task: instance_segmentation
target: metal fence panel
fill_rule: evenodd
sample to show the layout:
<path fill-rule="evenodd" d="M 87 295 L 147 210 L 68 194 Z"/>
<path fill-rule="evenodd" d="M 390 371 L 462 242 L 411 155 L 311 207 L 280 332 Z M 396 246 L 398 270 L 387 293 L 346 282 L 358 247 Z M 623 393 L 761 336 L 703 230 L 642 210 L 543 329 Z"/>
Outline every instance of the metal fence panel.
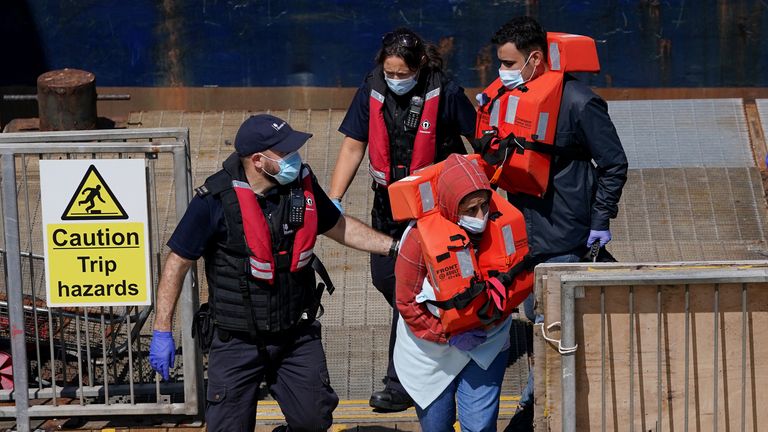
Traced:
<path fill-rule="evenodd" d="M 762 330 L 768 324 L 768 261 L 755 262 L 650 264 L 548 265 L 536 269 L 536 290 L 540 310 L 545 316 L 545 324 L 535 329 L 536 375 L 536 423 L 544 430 L 660 431 L 665 430 L 756 430 L 768 420 L 768 412 L 759 408 L 768 404 L 768 375 L 761 371 L 760 362 L 768 353 L 768 338 Z"/>
<path fill-rule="evenodd" d="M 189 325 L 199 301 L 192 271 L 187 275 L 179 302 L 175 337 L 181 350 L 171 382 L 162 384 L 148 363 L 148 342 L 151 335 L 152 307 L 78 307 L 50 309 L 45 307 L 45 278 L 43 261 L 39 169 L 40 159 L 144 159 L 147 178 L 152 285 L 154 298 L 168 230 L 182 215 L 191 197 L 191 178 L 188 130 L 184 128 L 144 129 L 0 134 L 0 155 L 2 159 L 2 219 L 4 236 L 0 248 L 4 257 L 0 285 L 0 351 L 10 348 L 13 365 L 13 389 L 0 389 L 0 401 L 15 401 L 15 406 L 0 405 L 0 418 L 16 418 L 19 431 L 29 430 L 29 419 L 37 417 L 132 415 L 197 415 L 202 401 L 202 359 L 193 341 Z"/>

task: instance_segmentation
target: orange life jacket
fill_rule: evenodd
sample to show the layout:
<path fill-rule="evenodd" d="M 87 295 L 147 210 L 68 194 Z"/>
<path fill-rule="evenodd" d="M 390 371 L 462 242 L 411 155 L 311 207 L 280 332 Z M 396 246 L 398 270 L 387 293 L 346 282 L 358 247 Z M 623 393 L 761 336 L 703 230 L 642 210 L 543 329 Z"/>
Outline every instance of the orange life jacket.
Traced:
<path fill-rule="evenodd" d="M 524 193 L 540 197 L 546 192 L 550 174 L 550 163 L 552 155 L 571 156 L 564 149 L 560 154 L 554 146 L 556 129 L 563 88 L 565 72 L 599 72 L 600 67 L 594 40 L 585 36 L 560 33 L 547 33 L 549 60 L 549 69 L 540 76 L 512 90 L 506 89 L 498 78 L 483 91 L 485 104 L 480 106 L 477 113 L 476 137 L 488 145 L 483 150 L 484 155 L 494 153 L 493 160 L 486 158 L 495 167 L 487 172 L 492 183 L 511 193 Z M 494 142 L 488 138 L 500 138 Z"/>
<path fill-rule="evenodd" d="M 489 210 L 489 219 L 476 254 L 465 230 L 441 215 L 435 202 L 437 178 L 445 163 L 441 162 L 394 183 L 388 189 L 395 220 L 416 219 L 417 231 L 422 247 L 422 253 L 428 269 L 428 279 L 435 292 L 436 299 L 426 301 L 440 308 L 440 319 L 446 332 L 452 334 L 473 328 L 490 325 L 506 318 L 517 305 L 532 291 L 534 274 L 522 265 L 528 254 L 527 235 L 522 213 L 496 192 L 492 192 Z M 485 283 L 491 276 L 509 271 L 515 267 L 522 269 L 508 287 Z M 465 156 L 474 163 L 478 161 L 479 155 Z M 410 235 L 410 229 L 403 236 Z"/>

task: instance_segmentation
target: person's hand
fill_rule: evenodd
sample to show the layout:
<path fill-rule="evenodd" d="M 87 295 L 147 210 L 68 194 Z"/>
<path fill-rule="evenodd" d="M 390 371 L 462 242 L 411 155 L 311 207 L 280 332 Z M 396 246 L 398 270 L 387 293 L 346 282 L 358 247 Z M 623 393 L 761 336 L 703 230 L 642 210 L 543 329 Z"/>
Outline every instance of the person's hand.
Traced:
<path fill-rule="evenodd" d="M 457 348 L 463 351 L 470 351 L 486 341 L 487 333 L 482 329 L 476 328 L 451 336 L 448 341 L 449 345 Z"/>
<path fill-rule="evenodd" d="M 172 332 L 168 331 L 164 331 L 154 330 L 152 339 L 150 345 L 149 361 L 152 368 L 163 377 L 164 380 L 169 380 L 169 370 L 173 367 L 175 358 L 175 345 Z"/>
<path fill-rule="evenodd" d="M 595 241 L 599 241 L 600 247 L 604 247 L 607 243 L 611 241 L 611 234 L 609 230 L 590 230 L 590 231 L 586 246 L 590 248 Z"/>
<path fill-rule="evenodd" d="M 335 205 L 342 215 L 344 215 L 344 209 L 342 204 L 340 198 L 332 198 L 331 200 L 333 203 Z"/>
<path fill-rule="evenodd" d="M 490 101 L 490 99 L 486 94 L 481 92 L 475 96 L 476 100 L 480 106 L 483 106 Z"/>

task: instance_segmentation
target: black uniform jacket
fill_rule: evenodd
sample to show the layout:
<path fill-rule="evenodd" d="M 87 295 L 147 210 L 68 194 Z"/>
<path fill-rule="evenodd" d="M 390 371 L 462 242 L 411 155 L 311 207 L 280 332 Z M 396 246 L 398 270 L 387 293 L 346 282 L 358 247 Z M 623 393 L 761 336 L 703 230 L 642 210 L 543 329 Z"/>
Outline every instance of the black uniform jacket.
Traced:
<path fill-rule="evenodd" d="M 597 230 L 609 230 L 609 220 L 617 215 L 620 196 L 627 177 L 628 162 L 615 128 L 608 114 L 607 104 L 586 85 L 567 74 L 558 118 L 555 147 L 576 148 L 590 155 L 593 161 L 567 159 L 563 157 L 553 157 L 548 190 L 542 198 L 521 194 L 509 195 L 509 200 L 524 213 L 527 227 L 529 244 L 532 253 L 548 256 L 564 254 L 570 252 L 580 253 L 585 248 L 590 229 Z"/>

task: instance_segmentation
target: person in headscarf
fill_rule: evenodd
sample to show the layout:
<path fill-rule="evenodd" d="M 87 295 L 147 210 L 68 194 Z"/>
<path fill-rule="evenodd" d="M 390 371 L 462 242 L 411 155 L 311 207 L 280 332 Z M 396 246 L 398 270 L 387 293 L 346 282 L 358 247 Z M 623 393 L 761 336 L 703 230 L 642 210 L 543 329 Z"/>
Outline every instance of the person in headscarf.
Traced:
<path fill-rule="evenodd" d="M 429 266 L 423 250 L 423 239 L 446 234 L 435 229 L 433 225 L 424 223 L 421 227 L 418 219 L 404 234 L 395 268 L 396 282 L 396 305 L 402 319 L 398 323 L 394 354 L 394 364 L 403 385 L 415 403 L 422 430 L 429 432 L 451 430 L 456 419 L 457 404 L 459 420 L 463 430 L 479 431 L 496 430 L 501 386 L 508 358 L 509 334 L 511 323 L 510 308 L 502 308 L 505 312 L 492 325 L 482 325 L 452 334 L 446 330 L 437 310 L 426 299 L 435 300 L 435 287 L 431 286 L 432 276 L 428 278 Z M 469 249 L 478 257 L 482 252 L 479 246 L 487 231 L 492 194 L 488 179 L 476 165 L 462 156 L 454 154 L 447 158 L 437 180 L 437 203 L 441 216 L 464 230 L 471 245 Z M 530 284 L 521 284 L 520 289 L 509 290 L 507 300 L 516 304 L 521 302 L 530 291 Z"/>

